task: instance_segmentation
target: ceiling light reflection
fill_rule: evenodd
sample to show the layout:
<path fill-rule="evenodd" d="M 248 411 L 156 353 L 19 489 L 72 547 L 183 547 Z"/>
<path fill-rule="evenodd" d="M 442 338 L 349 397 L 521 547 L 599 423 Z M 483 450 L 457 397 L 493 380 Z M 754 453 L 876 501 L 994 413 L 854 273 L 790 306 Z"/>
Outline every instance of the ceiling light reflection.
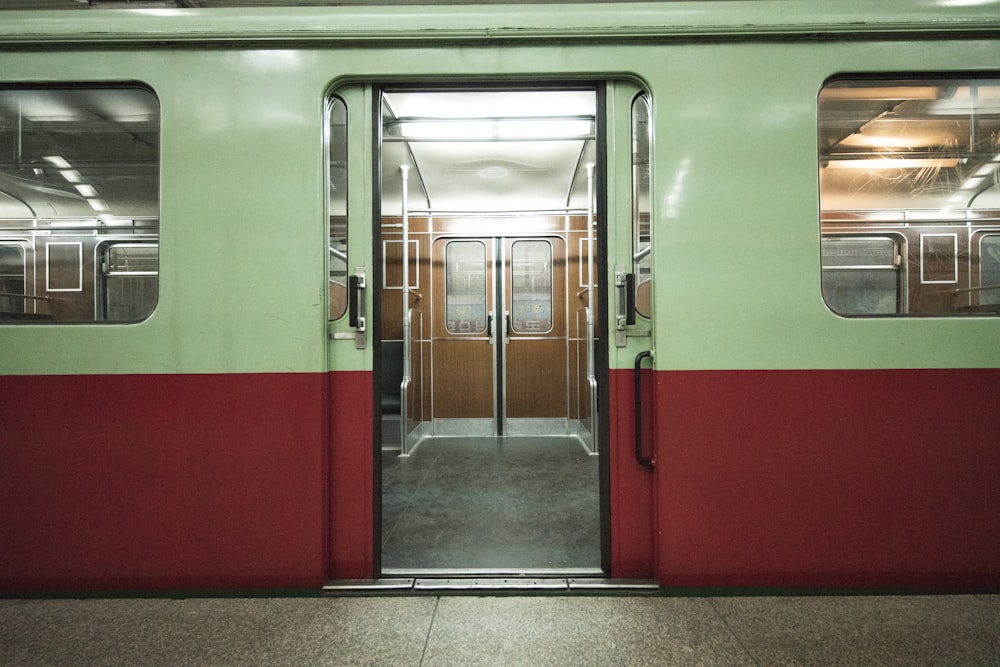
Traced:
<path fill-rule="evenodd" d="M 890 158 L 863 159 L 833 159 L 829 161 L 828 168 L 851 169 L 909 169 L 932 168 L 949 168 L 956 167 L 960 161 L 956 158 Z"/>

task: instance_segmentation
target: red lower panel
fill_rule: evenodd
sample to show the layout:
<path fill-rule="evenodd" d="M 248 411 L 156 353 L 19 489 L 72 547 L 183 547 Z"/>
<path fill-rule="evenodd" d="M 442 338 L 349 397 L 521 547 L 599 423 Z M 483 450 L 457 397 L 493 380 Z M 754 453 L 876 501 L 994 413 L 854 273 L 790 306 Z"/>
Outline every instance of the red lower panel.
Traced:
<path fill-rule="evenodd" d="M 242 374 L 228 375 L 62 376 L 0 378 L 0 587 L 7 590 L 318 586 L 326 577 L 323 536 L 326 495 L 326 374 Z"/>
<path fill-rule="evenodd" d="M 609 418 L 611 441 L 609 462 L 611 479 L 610 507 L 611 515 L 611 576 L 618 578 L 651 578 L 654 572 L 653 533 L 654 523 L 653 474 L 638 464 L 635 456 L 634 383 L 633 370 L 611 370 L 609 392 L 611 407 Z M 643 416 L 645 425 L 652 426 L 652 402 L 643 400 L 648 408 Z M 651 452 L 653 441 L 651 437 L 645 440 Z M 652 376 L 651 372 L 643 371 L 644 376 Z"/>
<path fill-rule="evenodd" d="M 657 374 L 657 576 L 663 585 L 700 586 L 874 586 L 955 587 L 1000 586 L 1000 437 L 997 430 L 997 400 L 1000 395 L 1000 370 L 877 370 L 857 371 L 661 372 Z"/>
<path fill-rule="evenodd" d="M 331 510 L 329 514 L 330 555 L 329 572 L 331 578 L 344 579 L 367 579 L 375 576 L 373 524 L 374 520 L 373 497 L 374 470 L 373 429 L 373 397 L 372 372 L 352 372 L 330 373 L 331 436 L 330 463 L 330 488 Z"/>

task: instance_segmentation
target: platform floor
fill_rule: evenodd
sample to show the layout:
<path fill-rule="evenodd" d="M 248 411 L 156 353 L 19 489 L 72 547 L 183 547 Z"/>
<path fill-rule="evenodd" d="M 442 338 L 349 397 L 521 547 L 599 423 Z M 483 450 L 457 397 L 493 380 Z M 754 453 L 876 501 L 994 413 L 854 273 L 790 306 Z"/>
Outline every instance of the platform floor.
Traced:
<path fill-rule="evenodd" d="M 0 599 L 0 666 L 78 665 L 690 665 L 1000 665 L 1000 595 L 910 596 L 722 597 L 483 595 L 431 596 L 139 599 Z"/>

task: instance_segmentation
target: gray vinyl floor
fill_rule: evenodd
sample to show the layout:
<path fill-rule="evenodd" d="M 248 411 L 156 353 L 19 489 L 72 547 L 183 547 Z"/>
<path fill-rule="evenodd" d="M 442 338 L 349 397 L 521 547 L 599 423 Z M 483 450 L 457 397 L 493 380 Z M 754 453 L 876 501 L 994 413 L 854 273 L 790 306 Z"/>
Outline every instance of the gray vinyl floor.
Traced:
<path fill-rule="evenodd" d="M 599 458 L 589 455 L 576 439 L 561 437 L 466 437 L 434 438 L 421 444 L 410 457 L 401 458 L 393 451 L 382 455 L 382 571 L 472 570 L 481 571 L 525 571 L 555 569 L 585 571 L 600 570 Z"/>
<path fill-rule="evenodd" d="M 219 665 L 449 665 L 713 665 L 940 665 L 945 666 L 1000 665 L 1000 595 L 841 597 L 485 596 L 444 596 L 175 599 L 0 599 L 0 666 L 82 665 Z"/>

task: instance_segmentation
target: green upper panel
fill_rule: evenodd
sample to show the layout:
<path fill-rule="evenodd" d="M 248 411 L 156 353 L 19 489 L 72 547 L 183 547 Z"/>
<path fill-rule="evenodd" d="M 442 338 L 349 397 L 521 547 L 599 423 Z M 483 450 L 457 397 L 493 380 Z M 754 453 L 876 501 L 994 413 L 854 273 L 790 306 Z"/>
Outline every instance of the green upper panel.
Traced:
<path fill-rule="evenodd" d="M 340 8 L 259 11 L 248 17 L 220 10 L 44 13 L 5 12 L 0 27 L 0 84 L 14 86 L 76 83 L 140 83 L 154 92 L 160 108 L 160 286 L 156 311 L 140 324 L 43 326 L 18 324 L 0 326 L 0 373 L 124 373 L 321 372 L 328 367 L 327 316 L 328 234 L 323 102 L 342 81 L 435 82 L 589 81 L 628 78 L 641 83 L 651 96 L 653 138 L 651 192 L 656 368 L 664 369 L 983 367 L 1000 366 L 1000 319 L 848 319 L 833 314 L 823 301 L 820 274 L 817 97 L 827 79 L 843 73 L 1000 72 L 1000 3 L 908 2 L 895 3 L 767 1 L 562 7 Z M 358 194 L 350 208 L 350 268 L 370 264 L 370 164 L 355 150 L 348 181 Z M 611 220 L 628 221 L 630 152 L 628 127 L 608 147 L 613 191 L 608 197 Z M 631 264 L 631 236 L 612 223 L 609 264 Z M 367 356 L 333 340 L 330 368 L 365 368 Z M 353 141 L 371 116 L 354 98 L 347 101 Z M 834 32 L 844 39 L 814 41 L 797 37 Z M 628 124 L 627 104 L 608 121 Z M 631 366 L 630 350 L 611 365 Z"/>

